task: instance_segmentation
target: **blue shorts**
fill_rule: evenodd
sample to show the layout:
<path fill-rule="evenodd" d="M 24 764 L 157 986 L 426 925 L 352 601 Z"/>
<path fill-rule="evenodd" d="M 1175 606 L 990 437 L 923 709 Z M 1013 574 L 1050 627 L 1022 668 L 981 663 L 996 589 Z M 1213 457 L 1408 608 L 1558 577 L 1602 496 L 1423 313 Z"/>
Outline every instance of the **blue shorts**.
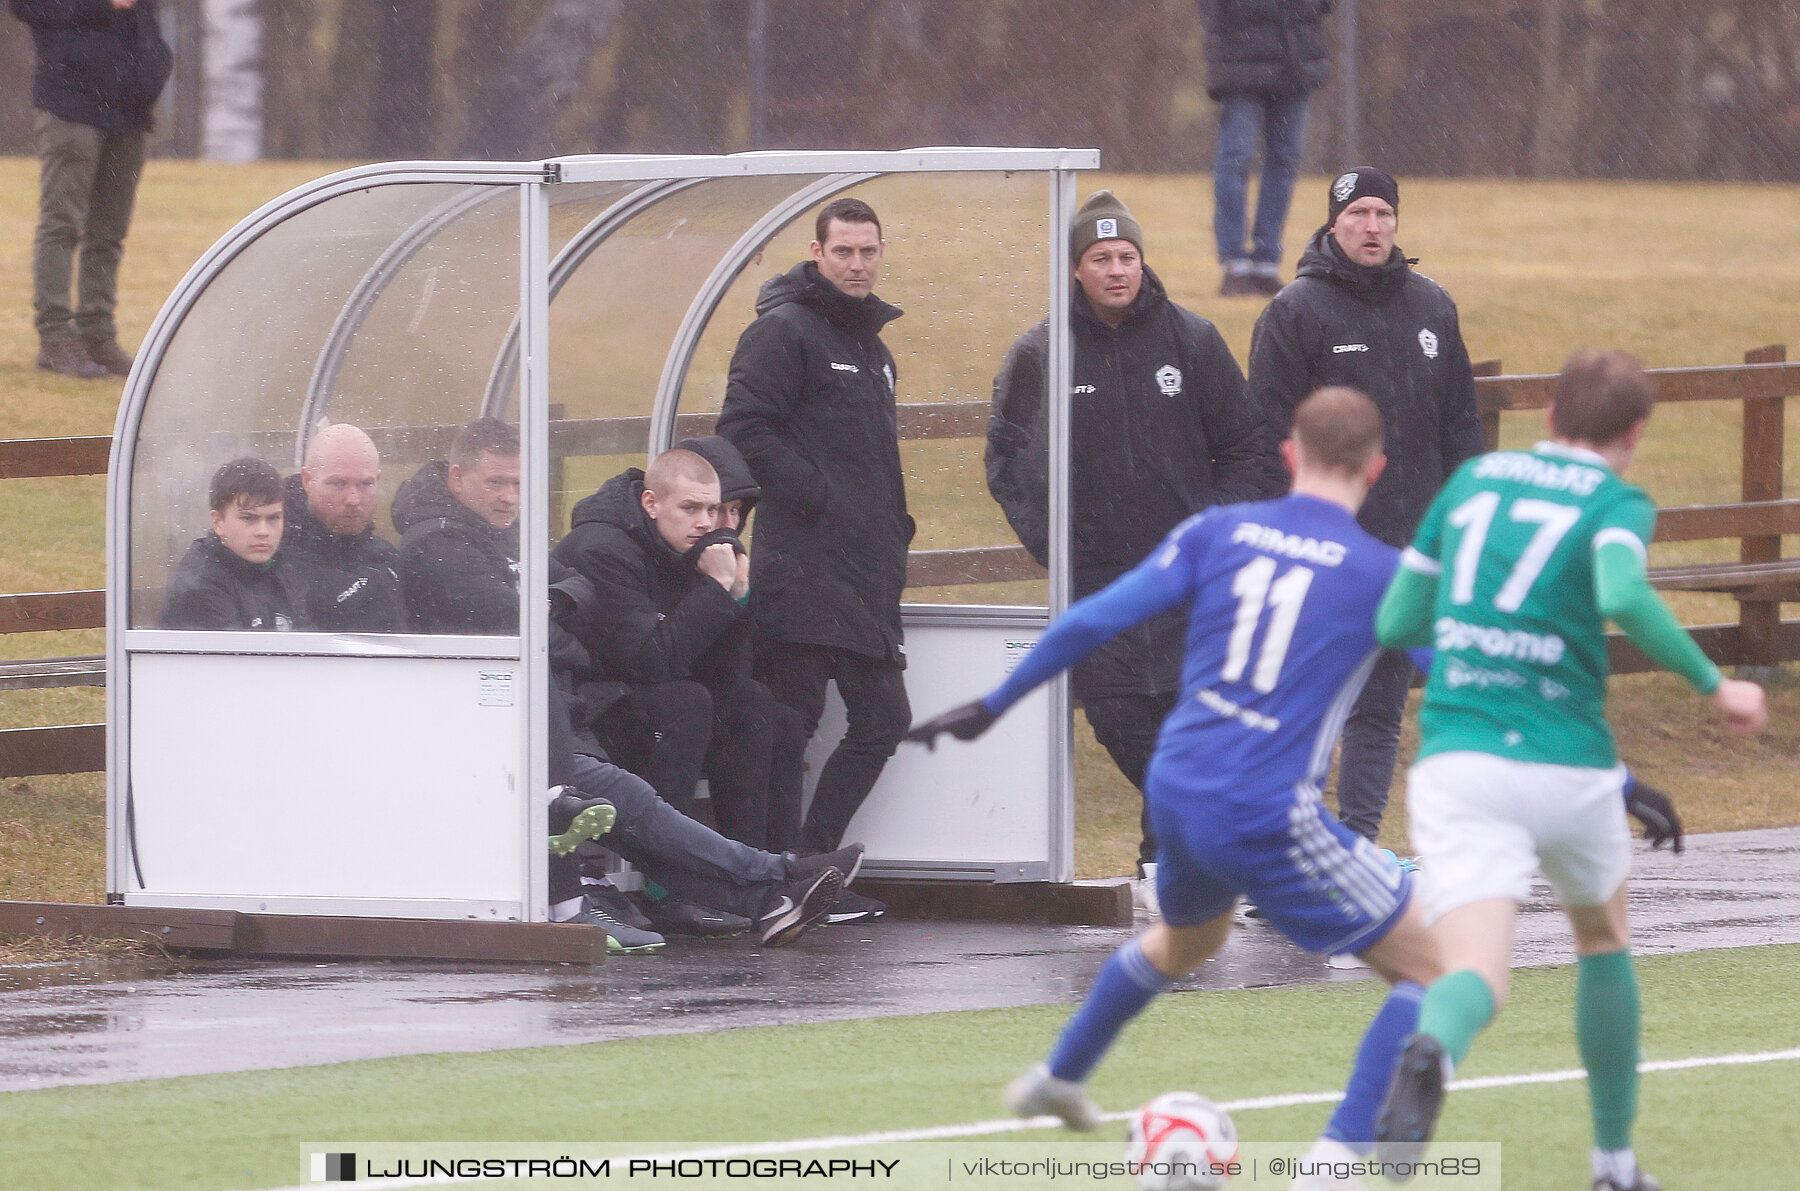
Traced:
<path fill-rule="evenodd" d="M 1206 817 L 1185 813 L 1179 798 L 1158 798 L 1152 782 L 1151 817 L 1158 845 L 1157 892 L 1164 921 L 1175 927 L 1196 926 L 1230 910 L 1241 893 L 1257 905 L 1267 920 L 1300 947 L 1320 955 L 1363 951 L 1381 939 L 1399 919 L 1412 893 L 1412 875 L 1382 855 L 1369 841 L 1345 828 L 1317 798 L 1294 791 L 1284 827 L 1260 835 L 1234 836 Z"/>

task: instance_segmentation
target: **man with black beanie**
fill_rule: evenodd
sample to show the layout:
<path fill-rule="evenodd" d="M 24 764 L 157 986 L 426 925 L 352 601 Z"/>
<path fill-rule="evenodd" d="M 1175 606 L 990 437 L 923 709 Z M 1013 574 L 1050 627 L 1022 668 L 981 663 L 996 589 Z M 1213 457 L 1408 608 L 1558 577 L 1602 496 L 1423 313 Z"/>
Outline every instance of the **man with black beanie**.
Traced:
<path fill-rule="evenodd" d="M 1437 490 L 1462 461 L 1484 450 L 1473 376 L 1454 303 L 1441 286 L 1410 267 L 1415 263 L 1396 247 L 1399 197 L 1397 180 L 1375 167 L 1359 166 L 1334 178 L 1328 190 L 1328 217 L 1302 256 L 1295 279 L 1266 307 L 1253 332 L 1248 381 L 1250 393 L 1272 425 L 1286 424 L 1303 397 L 1328 384 L 1352 387 L 1366 394 L 1382 412 L 1389 463 L 1363 505 L 1357 519 L 1369 533 L 1399 548 L 1407 545 Z M 1372 841 L 1379 831 L 1392 777 L 1411 668 L 1403 654 L 1387 653 L 1378 661 L 1344 727 L 1337 793 L 1339 819 Z"/>
<path fill-rule="evenodd" d="M 1285 487 L 1263 453 L 1261 420 L 1245 397 L 1243 374 L 1212 323 L 1170 301 L 1157 275 L 1144 262 L 1143 232 L 1127 207 L 1108 189 L 1093 194 L 1077 212 L 1071 232 L 1073 371 L 1069 449 L 1073 596 L 1095 593 L 1139 563 L 1182 520 L 1208 506 L 1271 497 Z M 1073 669 L 1073 688 L 1099 741 L 1140 792 L 1160 726 L 1179 693 L 1186 612 L 1172 612 L 1151 619 L 1109 642 Z M 995 382 L 986 449 L 988 483 L 1019 539 L 1041 564 L 1047 564 L 1047 358 L 1049 327 L 1046 319 L 1025 332 L 1013 345 Z M 1147 809 L 1141 817 L 1140 872 L 1156 858 Z"/>

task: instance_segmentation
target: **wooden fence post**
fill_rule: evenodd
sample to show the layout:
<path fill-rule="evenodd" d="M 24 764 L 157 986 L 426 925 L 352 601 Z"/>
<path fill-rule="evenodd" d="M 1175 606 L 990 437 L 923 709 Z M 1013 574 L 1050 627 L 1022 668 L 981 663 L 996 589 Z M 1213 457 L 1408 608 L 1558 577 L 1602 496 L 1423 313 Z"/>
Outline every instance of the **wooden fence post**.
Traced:
<path fill-rule="evenodd" d="M 1499 448 L 1500 419 L 1501 411 L 1497 409 L 1480 413 L 1484 444 L 1484 450 L 1491 452 Z M 1493 359 L 1472 363 L 1472 374 L 1476 377 L 1493 377 L 1503 375 L 1501 361 Z"/>
<path fill-rule="evenodd" d="M 1742 414 L 1741 500 L 1747 502 L 1783 500 L 1785 397 L 1744 399 Z M 1780 621 L 1780 603 L 1772 599 L 1744 599 L 1740 601 L 1740 643 L 1745 663 L 1758 668 L 1773 668 L 1778 662 L 1777 639 Z M 1780 534 L 1743 536 L 1739 561 L 1746 563 L 1774 562 L 1782 557 L 1782 539 Z M 1773 345 L 1745 352 L 1744 364 L 1783 363 L 1787 358 L 1785 345 Z"/>

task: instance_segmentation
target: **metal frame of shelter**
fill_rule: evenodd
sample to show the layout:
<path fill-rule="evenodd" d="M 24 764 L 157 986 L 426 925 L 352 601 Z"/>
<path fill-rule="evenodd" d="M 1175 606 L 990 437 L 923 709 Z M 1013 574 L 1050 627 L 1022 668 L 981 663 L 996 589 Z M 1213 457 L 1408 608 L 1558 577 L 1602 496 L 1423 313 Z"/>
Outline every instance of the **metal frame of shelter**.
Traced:
<path fill-rule="evenodd" d="M 1052 617 L 1066 607 L 1069 595 L 1066 461 L 1071 357 L 1066 246 L 1076 198 L 1076 171 L 1098 168 L 1097 150 L 935 148 L 890 152 L 769 152 L 722 156 L 582 156 L 531 163 L 405 162 L 366 166 L 321 178 L 262 207 L 225 235 L 188 271 L 153 322 L 126 386 L 117 420 L 108 487 L 108 726 L 108 896 L 127 901 L 144 886 L 134 852 L 132 661 L 145 655 L 417 656 L 517 663 L 520 676 L 518 739 L 526 789 L 548 786 L 544 692 L 549 681 L 547 600 L 530 596 L 546 589 L 550 504 L 549 308 L 556 295 L 602 243 L 659 203 L 711 179 L 786 175 L 805 181 L 743 231 L 697 290 L 666 352 L 651 414 L 650 454 L 674 441 L 679 395 L 703 333 L 727 291 L 774 235 L 834 194 L 888 175 L 969 172 L 1040 173 L 1048 177 L 1047 237 L 1050 350 L 1048 362 L 1050 555 L 1048 605 Z M 163 359 L 199 298 L 247 247 L 288 220 L 337 196 L 412 182 L 467 186 L 416 220 L 374 260 L 346 298 L 322 344 L 297 413 L 294 460 L 297 467 L 311 431 L 328 416 L 345 357 L 388 284 L 447 227 L 512 187 L 518 202 L 519 306 L 481 397 L 481 413 L 503 415 L 517 382 L 524 485 L 520 508 L 521 632 L 516 643 L 507 638 L 184 632 L 131 627 L 133 475 L 140 430 Z M 1067 685 L 1059 681 L 1049 695 L 1050 837 L 1047 862 L 1011 877 L 1066 882 L 1073 878 L 1072 766 Z M 551 192 L 558 186 L 587 182 L 631 186 L 550 256 Z M 517 918 L 544 920 L 544 848 L 526 846 L 517 875 L 525 896 Z M 545 832 L 543 799 L 520 798 L 523 840 L 541 839 Z M 935 618 L 979 617 L 999 610 L 954 606 L 932 609 Z M 350 913 L 408 913 L 406 907 L 377 901 L 346 908 Z"/>

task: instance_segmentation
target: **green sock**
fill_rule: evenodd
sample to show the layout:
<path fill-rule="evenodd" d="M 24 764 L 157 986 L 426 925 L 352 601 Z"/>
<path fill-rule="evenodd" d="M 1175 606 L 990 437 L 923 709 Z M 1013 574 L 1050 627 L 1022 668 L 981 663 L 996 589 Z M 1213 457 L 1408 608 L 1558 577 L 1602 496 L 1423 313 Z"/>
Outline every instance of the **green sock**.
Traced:
<path fill-rule="evenodd" d="M 1456 1065 L 1460 1066 L 1472 1045 L 1474 1038 L 1495 1016 L 1495 1004 L 1493 994 L 1485 979 L 1472 969 L 1464 969 L 1445 975 L 1430 985 L 1421 1006 L 1418 1032 L 1431 1036 L 1442 1043 Z"/>
<path fill-rule="evenodd" d="M 1588 1074 L 1589 1093 L 1596 1145 L 1604 1150 L 1628 1149 L 1637 1109 L 1641 1011 L 1639 988 L 1632 960 L 1628 950 L 1580 957 L 1574 1021 L 1579 1049 Z"/>

